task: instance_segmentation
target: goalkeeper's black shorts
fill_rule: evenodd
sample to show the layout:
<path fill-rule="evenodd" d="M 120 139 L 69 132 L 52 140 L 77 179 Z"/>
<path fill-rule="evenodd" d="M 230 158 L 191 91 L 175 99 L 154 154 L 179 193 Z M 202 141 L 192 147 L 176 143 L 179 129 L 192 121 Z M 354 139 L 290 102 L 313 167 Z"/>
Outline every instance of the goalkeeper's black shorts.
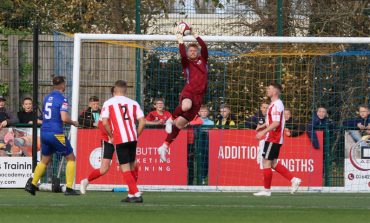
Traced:
<path fill-rule="evenodd" d="M 110 143 L 103 140 L 102 143 L 102 154 L 104 159 L 112 159 L 115 149 L 114 145 Z"/>
<path fill-rule="evenodd" d="M 133 142 L 128 142 L 120 144 L 117 144 L 116 147 L 117 157 L 120 165 L 134 162 L 136 158 L 136 150 L 137 142 L 135 141 L 131 141 Z"/>
<path fill-rule="evenodd" d="M 264 148 L 263 152 L 262 157 L 267 160 L 273 160 L 278 159 L 281 146 L 283 145 L 266 141 L 265 140 Z"/>

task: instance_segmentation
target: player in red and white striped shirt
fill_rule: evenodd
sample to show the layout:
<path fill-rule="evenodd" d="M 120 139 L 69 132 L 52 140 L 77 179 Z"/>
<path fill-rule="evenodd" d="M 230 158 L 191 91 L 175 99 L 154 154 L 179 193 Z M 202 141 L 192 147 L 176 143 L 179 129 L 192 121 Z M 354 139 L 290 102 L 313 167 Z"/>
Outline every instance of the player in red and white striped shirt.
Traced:
<path fill-rule="evenodd" d="M 100 131 L 100 137 L 102 145 L 102 154 L 101 165 L 99 169 L 95 169 L 89 174 L 88 178 L 81 180 L 80 185 L 80 190 L 81 194 L 86 194 L 86 190 L 89 183 L 94 180 L 106 174 L 108 171 L 110 167 L 114 151 L 114 145 L 109 142 L 109 138 L 107 133 L 102 123 L 102 119 L 100 114 L 98 123 L 98 127 Z M 112 86 L 111 91 L 112 96 L 114 96 L 114 86 L 113 88 Z"/>
<path fill-rule="evenodd" d="M 272 179 L 272 169 L 273 169 L 287 179 L 292 182 L 292 187 L 291 192 L 292 194 L 297 191 L 301 181 L 299 178 L 294 177 L 288 169 L 284 166 L 278 163 L 279 152 L 284 140 L 284 130 L 285 122 L 283 112 L 284 114 L 284 107 L 283 103 L 280 99 L 280 95 L 282 90 L 282 85 L 275 83 L 269 85 L 267 92 L 267 96 L 271 99 L 271 103 L 269 106 L 265 124 L 257 126 L 257 133 L 256 137 L 259 141 L 265 137 L 264 142 L 264 146 L 262 155 L 263 159 L 263 164 L 264 186 L 265 190 L 253 194 L 256 196 L 271 196 L 271 191 L 270 191 Z"/>
<path fill-rule="evenodd" d="M 137 102 L 129 98 L 124 96 L 127 91 L 127 85 L 125 81 L 119 80 L 116 81 L 114 90 L 115 96 L 105 102 L 103 106 L 101 116 L 103 125 L 108 135 L 110 142 L 115 145 L 117 156 L 120 166 L 120 168 L 123 173 L 123 177 L 129 188 L 128 197 L 121 202 L 139 203 L 143 202 L 142 196 L 137 187 L 134 174 L 135 168 L 136 152 L 137 140 L 144 128 L 145 124 L 145 120 L 143 112 Z M 138 120 L 138 126 L 135 125 Z"/>
<path fill-rule="evenodd" d="M 100 131 L 100 137 L 102 145 L 102 150 L 101 165 L 99 169 L 95 169 L 89 174 L 87 178 L 81 180 L 80 185 L 80 190 L 81 194 L 86 194 L 86 190 L 88 185 L 93 181 L 106 174 L 109 170 L 112 163 L 112 160 L 115 149 L 114 144 L 110 143 L 108 134 L 103 125 L 101 115 L 99 118 L 98 124 L 98 128 Z M 137 183 L 138 177 L 138 168 L 139 167 L 135 166 L 135 171 L 132 172 L 132 173 Z M 113 88 L 112 86 L 111 91 L 112 96 L 114 96 L 114 86 Z"/>

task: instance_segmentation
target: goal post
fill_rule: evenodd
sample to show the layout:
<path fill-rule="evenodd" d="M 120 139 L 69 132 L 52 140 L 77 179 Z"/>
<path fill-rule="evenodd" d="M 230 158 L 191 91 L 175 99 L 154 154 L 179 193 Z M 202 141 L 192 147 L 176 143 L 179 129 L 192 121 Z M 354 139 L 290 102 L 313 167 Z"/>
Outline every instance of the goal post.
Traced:
<path fill-rule="evenodd" d="M 262 185 L 262 174 L 258 172 L 257 165 L 254 161 L 258 147 L 255 143 L 253 128 L 246 124 L 253 114 L 260 109 L 260 104 L 265 100 L 264 89 L 269 82 L 277 80 L 273 74 L 278 56 L 282 58 L 282 80 L 284 87 L 283 102 L 296 118 L 291 125 L 299 127 L 297 137 L 287 137 L 285 155 L 281 162 L 305 178 L 304 191 L 340 192 L 345 191 L 362 191 L 360 185 L 353 184 L 346 188 L 344 184 L 346 171 L 347 148 L 343 138 L 345 133 L 349 138 L 347 131 L 354 129 L 343 124 L 346 119 L 352 117 L 359 104 L 368 103 L 368 89 L 366 83 L 370 83 L 369 71 L 370 51 L 370 37 L 289 37 L 255 36 L 200 36 L 209 45 L 211 65 L 209 69 L 210 74 L 209 87 L 205 101 L 215 122 L 220 116 L 221 105 L 228 104 L 235 117 L 235 127 L 213 126 L 204 130 L 195 128 L 180 136 L 186 138 L 186 134 L 193 134 L 193 143 L 185 148 L 187 155 L 194 153 L 194 157 L 188 158 L 186 169 L 190 165 L 194 166 L 195 170 L 188 169 L 185 174 L 193 171 L 202 175 L 202 170 L 197 170 L 207 165 L 205 186 L 155 184 L 144 187 L 149 190 L 204 191 L 222 190 L 227 191 L 254 191 Z M 74 38 L 72 89 L 72 119 L 77 120 L 81 109 L 80 92 L 82 58 L 81 54 L 84 43 L 96 42 L 108 45 L 122 42 L 141 43 L 146 54 L 142 58 L 145 67 L 142 72 L 148 72 L 147 78 L 156 77 L 146 84 L 145 111 L 151 111 L 147 104 L 158 97 L 164 97 L 171 113 L 177 101 L 181 86 L 181 80 L 168 78 L 168 74 L 181 76 L 181 69 L 177 53 L 176 37 L 172 35 L 101 34 L 93 34 L 75 33 Z M 316 126 L 311 129 L 310 124 L 319 106 L 326 107 L 335 126 Z M 78 128 L 72 126 L 70 131 L 71 135 L 71 144 L 74 149 L 79 163 L 78 140 Z M 97 59 L 111 61 L 120 55 L 101 54 L 99 58 L 90 58 L 92 64 Z M 118 179 L 115 185 L 92 185 L 93 189 L 106 189 L 123 184 Z M 159 134 L 147 136 L 152 140 L 163 136 L 160 129 L 151 129 L 152 133 Z M 287 187 L 279 179 L 275 188 L 280 191 L 286 191 Z M 152 149 L 150 145 L 139 151 L 142 159 Z M 184 36 L 184 42 L 195 42 L 193 36 Z M 206 157 L 197 150 L 201 147 L 207 147 Z M 358 81 L 360 86 L 350 82 L 351 73 L 357 77 L 352 79 Z M 317 141 L 320 147 L 316 148 L 310 140 Z M 314 172 L 311 168 L 315 168 L 318 161 L 322 162 Z M 202 138 L 203 131 L 207 132 L 207 139 Z M 128 65 L 132 62 L 130 58 L 125 58 Z M 312 177 L 318 173 L 323 179 Z M 107 69 L 98 67 L 96 71 Z M 348 95 L 351 101 L 344 98 Z M 200 181 L 205 179 L 200 176 Z M 294 150 L 297 146 L 300 150 Z M 170 153 L 176 153 L 175 149 Z M 189 164 L 190 158 L 193 163 Z M 115 80 L 110 80 L 113 84 Z"/>

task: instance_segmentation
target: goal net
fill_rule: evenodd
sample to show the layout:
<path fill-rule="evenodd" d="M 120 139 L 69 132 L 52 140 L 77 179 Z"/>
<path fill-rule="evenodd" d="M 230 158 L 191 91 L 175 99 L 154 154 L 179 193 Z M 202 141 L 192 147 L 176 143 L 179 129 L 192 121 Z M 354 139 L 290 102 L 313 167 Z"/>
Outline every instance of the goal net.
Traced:
<path fill-rule="evenodd" d="M 137 160 L 139 171 L 138 185 L 145 190 L 254 191 L 263 187 L 263 177 L 261 166 L 257 163 L 260 143 L 256 138 L 256 126 L 264 121 L 269 102 L 266 96 L 266 87 L 272 82 L 281 83 L 284 88 L 282 97 L 285 107 L 284 116 L 286 120 L 284 143 L 280 151 L 279 162 L 290 170 L 293 175 L 302 179 L 302 191 L 365 191 L 370 185 L 369 145 L 365 138 L 370 132 L 358 129 L 359 105 L 369 106 L 370 60 L 370 38 L 286 37 L 202 36 L 209 50 L 208 70 L 209 78 L 202 116 L 208 116 L 209 120 L 200 125 L 195 122 L 182 131 L 170 147 L 169 160 L 165 163 L 160 160 L 156 150 L 163 142 L 166 136 L 163 124 L 154 120 L 146 128 L 138 141 Z M 71 141 L 77 156 L 77 166 L 76 185 L 92 171 L 100 167 L 101 155 L 100 131 L 90 125 L 86 117 L 81 119 L 80 112 L 89 107 L 89 98 L 96 96 L 101 104 L 111 96 L 110 90 L 116 80 L 121 79 L 127 81 L 129 86 L 128 97 L 138 101 L 146 115 L 159 108 L 162 102 L 165 110 L 172 112 L 179 103 L 179 95 L 185 83 L 175 36 L 161 35 L 74 34 L 73 73 L 68 81 L 72 83 L 72 119 L 77 120 L 80 116 L 81 129 L 71 128 Z M 114 156 L 109 173 L 90 183 L 89 189 L 108 190 L 124 190 L 125 185 Z M 271 189 L 282 191 L 288 190 L 290 182 L 274 170 Z M 195 40 L 191 37 L 184 37 L 186 44 Z"/>

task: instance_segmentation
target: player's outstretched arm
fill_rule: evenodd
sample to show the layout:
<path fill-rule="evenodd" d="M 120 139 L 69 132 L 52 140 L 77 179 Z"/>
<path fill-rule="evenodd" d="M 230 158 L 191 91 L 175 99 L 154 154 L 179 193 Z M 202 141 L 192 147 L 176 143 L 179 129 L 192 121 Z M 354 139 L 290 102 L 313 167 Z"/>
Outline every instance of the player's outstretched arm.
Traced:
<path fill-rule="evenodd" d="M 144 129 L 146 122 L 146 121 L 144 117 L 139 119 L 138 120 L 137 134 L 138 136 L 139 137 Z"/>
<path fill-rule="evenodd" d="M 76 127 L 80 126 L 78 125 L 80 124 L 76 121 L 72 121 L 68 112 L 63 111 L 59 112 L 61 113 L 61 118 L 63 122 L 63 123 L 75 126 Z"/>
<path fill-rule="evenodd" d="M 175 30 L 176 39 L 177 39 L 179 46 L 179 50 L 181 57 L 182 66 L 185 67 L 187 67 L 188 63 L 186 49 L 183 39 L 183 34 L 182 34 L 184 30 L 181 30 L 181 29 L 177 27 Z"/>
<path fill-rule="evenodd" d="M 192 30 L 192 34 L 195 39 L 196 39 L 199 44 L 201 48 L 201 55 L 207 62 L 208 60 L 208 51 L 207 46 L 205 42 L 203 40 L 198 34 L 195 30 Z"/>

